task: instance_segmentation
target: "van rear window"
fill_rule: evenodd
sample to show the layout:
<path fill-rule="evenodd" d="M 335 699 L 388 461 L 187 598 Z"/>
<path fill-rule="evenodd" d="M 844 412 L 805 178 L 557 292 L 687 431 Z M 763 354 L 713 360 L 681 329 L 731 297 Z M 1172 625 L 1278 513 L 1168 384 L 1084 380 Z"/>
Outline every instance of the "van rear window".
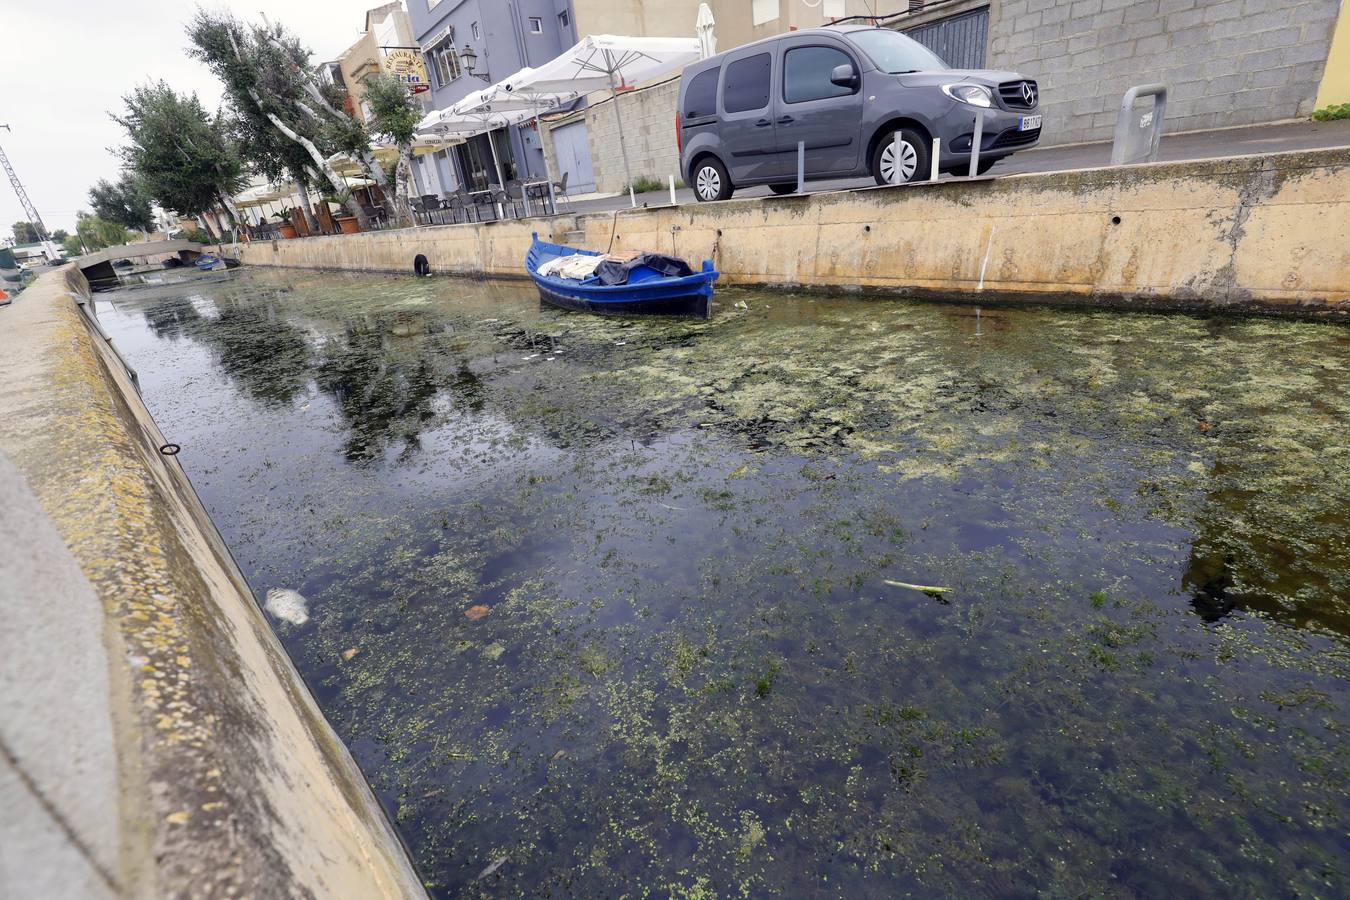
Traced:
<path fill-rule="evenodd" d="M 683 116 L 686 120 L 704 116 L 715 115 L 717 111 L 716 102 L 718 79 L 721 67 L 700 72 L 690 82 L 686 92 L 683 111 Z"/>

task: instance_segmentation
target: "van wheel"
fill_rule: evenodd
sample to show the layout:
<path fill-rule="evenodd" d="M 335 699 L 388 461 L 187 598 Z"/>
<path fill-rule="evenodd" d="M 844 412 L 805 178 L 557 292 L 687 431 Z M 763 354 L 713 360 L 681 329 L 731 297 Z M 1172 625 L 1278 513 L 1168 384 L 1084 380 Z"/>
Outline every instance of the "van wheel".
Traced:
<path fill-rule="evenodd" d="M 797 188 L 796 182 L 788 183 L 770 184 L 768 188 L 776 195 L 786 195 L 795 192 Z"/>
<path fill-rule="evenodd" d="M 926 179 L 930 172 L 930 154 L 928 140 L 917 131 L 904 127 L 900 130 L 899 159 L 896 159 L 896 144 L 891 133 L 884 135 L 873 151 L 871 163 L 872 176 L 879 185 L 887 185 L 897 183 L 909 183 Z"/>
<path fill-rule="evenodd" d="M 694 192 L 697 199 L 702 202 L 720 201 L 731 197 L 733 189 L 725 168 L 716 158 L 707 157 L 697 164 L 694 171 Z"/>

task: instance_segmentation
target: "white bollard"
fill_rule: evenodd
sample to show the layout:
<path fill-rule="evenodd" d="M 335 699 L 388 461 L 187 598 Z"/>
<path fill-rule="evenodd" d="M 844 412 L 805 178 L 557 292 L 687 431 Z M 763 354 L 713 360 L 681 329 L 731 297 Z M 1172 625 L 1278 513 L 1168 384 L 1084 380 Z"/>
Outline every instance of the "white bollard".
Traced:
<path fill-rule="evenodd" d="M 629 185 L 630 203 L 632 208 L 636 208 L 636 203 L 634 190 L 631 181 Z"/>
<path fill-rule="evenodd" d="M 936 181 L 940 178 L 939 163 L 941 144 L 941 139 L 936 137 L 933 139 L 932 150 L 930 181 Z"/>
<path fill-rule="evenodd" d="M 902 143 L 900 130 L 893 133 L 892 142 L 892 149 L 893 167 L 891 179 L 891 184 L 896 185 L 903 183 L 900 176 L 900 166 L 902 151 L 901 147 Z"/>
<path fill-rule="evenodd" d="M 669 180 L 670 200 L 672 206 L 676 206 L 677 204 L 675 181 L 673 174 L 668 176 Z"/>
<path fill-rule="evenodd" d="M 804 193 L 804 186 L 805 182 L 804 175 L 804 141 L 799 141 L 797 147 L 797 193 L 800 194 Z"/>
<path fill-rule="evenodd" d="M 978 169 L 984 121 L 984 110 L 978 110 L 976 114 L 968 176 L 972 178 L 978 174 Z"/>

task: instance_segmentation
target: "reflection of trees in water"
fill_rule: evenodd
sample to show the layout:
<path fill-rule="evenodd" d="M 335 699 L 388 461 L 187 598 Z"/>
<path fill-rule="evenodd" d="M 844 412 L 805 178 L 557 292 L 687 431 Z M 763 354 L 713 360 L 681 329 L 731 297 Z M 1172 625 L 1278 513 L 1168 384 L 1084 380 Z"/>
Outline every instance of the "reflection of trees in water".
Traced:
<path fill-rule="evenodd" d="M 1350 639 L 1350 616 L 1345 609 L 1339 570 L 1343 537 L 1350 529 L 1344 510 L 1307 509 L 1297 522 L 1290 522 L 1279 514 L 1285 510 L 1279 501 L 1270 509 L 1256 490 L 1235 488 L 1230 479 L 1246 486 L 1254 475 L 1220 463 L 1212 474 L 1220 486 L 1206 493 L 1181 585 L 1197 615 L 1210 624 L 1219 621 L 1237 609 L 1255 613 L 1286 626 L 1327 630 Z M 1296 492 L 1307 503 L 1315 503 L 1320 495 L 1310 489 Z"/>
<path fill-rule="evenodd" d="M 454 373 L 445 378 L 438 373 L 437 361 L 449 353 L 440 336 L 441 326 L 418 313 L 400 312 L 347 321 L 343 337 L 331 339 L 322 348 L 317 375 L 318 388 L 334 397 L 350 432 L 343 447 L 348 460 L 363 461 L 378 457 L 388 445 L 402 441 L 404 458 L 420 449 L 419 435 L 433 416 L 433 401 L 442 386 L 463 406 L 477 412 L 484 404 L 482 384 L 463 358 L 457 359 Z"/>
<path fill-rule="evenodd" d="M 201 319 L 194 328 L 195 335 L 216 352 L 222 370 L 241 390 L 268 405 L 288 405 L 306 388 L 310 366 L 310 349 L 303 332 L 277 314 L 273 307 L 252 302 L 241 302 L 224 299 L 217 301 L 218 317 Z"/>
<path fill-rule="evenodd" d="M 188 296 L 173 296 L 142 308 L 142 314 L 155 335 L 160 338 L 175 339 L 181 336 L 199 323 L 202 318 Z"/>

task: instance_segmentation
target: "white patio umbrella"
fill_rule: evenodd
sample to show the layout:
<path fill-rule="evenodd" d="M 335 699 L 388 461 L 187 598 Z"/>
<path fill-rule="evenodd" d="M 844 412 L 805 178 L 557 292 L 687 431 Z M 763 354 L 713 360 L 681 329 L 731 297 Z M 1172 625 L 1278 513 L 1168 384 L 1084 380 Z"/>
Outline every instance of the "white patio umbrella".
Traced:
<path fill-rule="evenodd" d="M 701 58 L 705 59 L 716 54 L 716 38 L 714 34 L 715 19 L 712 11 L 707 3 L 700 3 L 695 24 L 695 30 L 700 47 Z"/>
<path fill-rule="evenodd" d="M 529 119 L 532 113 L 527 109 L 496 110 L 490 106 L 475 105 L 475 98 L 483 92 L 478 92 L 448 108 L 428 115 L 418 125 L 418 131 L 439 136 L 452 135 L 467 137 L 479 134 L 487 134 L 495 170 L 500 184 L 504 187 L 506 182 L 495 143 L 491 138 L 491 132 Z"/>
<path fill-rule="evenodd" d="M 588 92 L 609 87 L 614 106 L 626 176 L 631 191 L 632 175 L 617 97 L 620 87 L 650 80 L 680 68 L 700 57 L 700 46 L 697 38 L 639 37 L 612 35 L 589 35 L 558 57 L 540 66 L 518 80 L 512 91 L 531 90 L 542 93 Z"/>

